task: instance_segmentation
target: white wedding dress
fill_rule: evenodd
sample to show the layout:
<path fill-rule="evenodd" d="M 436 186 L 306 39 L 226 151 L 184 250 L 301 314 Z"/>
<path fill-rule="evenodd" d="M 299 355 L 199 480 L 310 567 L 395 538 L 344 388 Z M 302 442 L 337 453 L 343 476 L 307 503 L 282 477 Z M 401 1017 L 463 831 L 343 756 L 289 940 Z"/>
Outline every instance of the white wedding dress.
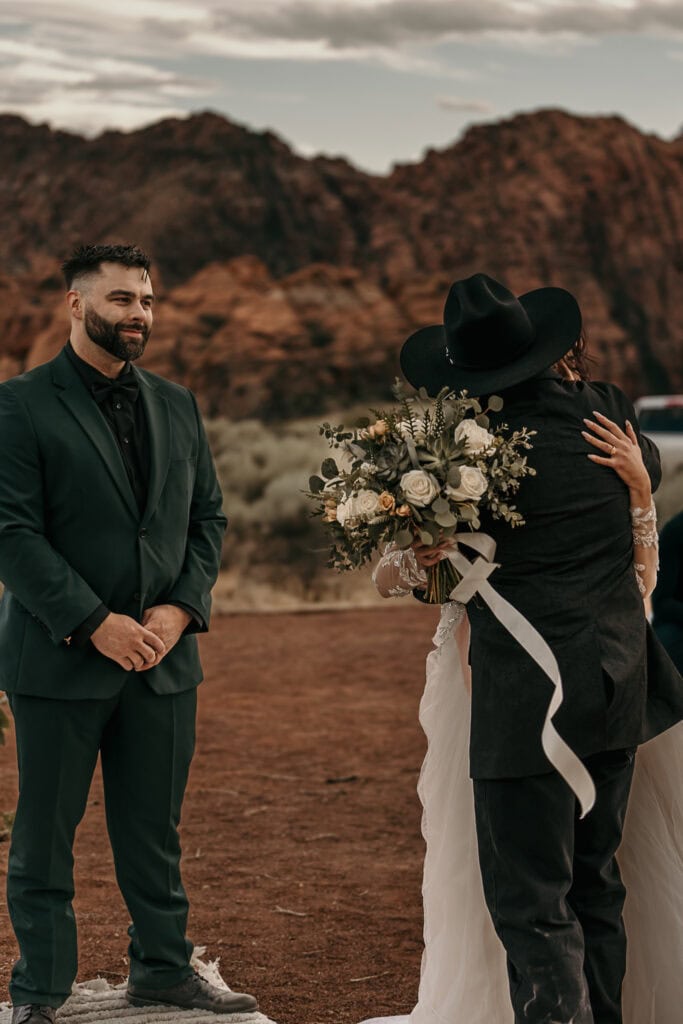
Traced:
<path fill-rule="evenodd" d="M 477 857 L 472 785 L 468 772 L 469 722 L 469 671 L 461 653 L 468 649 L 468 627 L 464 605 L 446 604 L 427 662 L 427 681 L 420 707 L 420 722 L 429 744 L 417 787 L 423 810 L 422 829 L 426 845 L 423 885 L 424 917 L 424 948 L 417 1005 L 408 1015 L 368 1020 L 362 1024 L 513 1024 L 504 950 L 496 935 L 485 904 Z M 680 1024 L 683 1014 L 683 724 L 639 748 L 624 835 L 618 858 L 628 895 L 624 912 L 629 944 L 627 973 L 624 988 L 624 1024 Z M 380 588 L 388 596 L 400 596 L 417 584 L 403 564 L 397 583 Z M 397 571 L 399 552 L 393 552 Z"/>

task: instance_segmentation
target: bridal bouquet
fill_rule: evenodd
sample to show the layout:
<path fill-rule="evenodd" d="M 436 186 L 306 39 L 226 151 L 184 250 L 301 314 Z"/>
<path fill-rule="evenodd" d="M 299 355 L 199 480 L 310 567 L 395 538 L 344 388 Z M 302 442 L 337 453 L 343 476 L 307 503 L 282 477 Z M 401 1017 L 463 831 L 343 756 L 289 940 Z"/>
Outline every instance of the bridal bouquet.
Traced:
<path fill-rule="evenodd" d="M 488 412 L 500 412 L 503 400 L 492 395 L 485 410 L 476 399 L 444 389 L 432 400 L 423 389 L 408 397 L 397 380 L 394 391 L 398 406 L 387 410 L 373 410 L 374 422 L 363 420 L 352 430 L 324 423 L 319 429 L 337 455 L 324 459 L 319 474 L 310 477 L 308 495 L 316 504 L 313 514 L 319 516 L 333 534 L 328 566 L 342 571 L 360 567 L 388 542 L 407 549 L 416 538 L 431 547 L 465 529 L 476 530 L 480 527 L 480 510 L 485 508 L 495 518 L 505 519 L 512 527 L 523 525 L 524 519 L 510 502 L 524 476 L 536 473 L 525 456 L 533 433 L 523 429 L 510 433 L 505 425 L 490 431 Z M 428 571 L 427 600 L 434 603 L 444 602 L 460 578 L 449 559 L 443 559 Z"/>

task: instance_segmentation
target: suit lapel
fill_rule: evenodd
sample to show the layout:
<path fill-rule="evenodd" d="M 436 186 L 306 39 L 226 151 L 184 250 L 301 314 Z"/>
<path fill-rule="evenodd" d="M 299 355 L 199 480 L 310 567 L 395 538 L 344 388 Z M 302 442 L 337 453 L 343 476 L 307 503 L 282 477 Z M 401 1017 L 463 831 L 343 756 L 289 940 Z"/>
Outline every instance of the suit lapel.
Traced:
<path fill-rule="evenodd" d="M 53 362 L 53 379 L 60 391 L 60 398 L 71 414 L 77 421 L 103 460 L 118 490 L 135 519 L 139 520 L 139 511 L 117 443 L 105 419 L 66 355 L 60 353 Z"/>
<path fill-rule="evenodd" d="M 150 474 L 147 503 L 141 525 L 148 523 L 158 503 L 168 472 L 170 458 L 171 430 L 170 414 L 167 400 L 159 392 L 155 384 L 134 366 L 134 372 L 140 384 L 140 398 L 143 402 L 147 418 L 150 444 Z"/>

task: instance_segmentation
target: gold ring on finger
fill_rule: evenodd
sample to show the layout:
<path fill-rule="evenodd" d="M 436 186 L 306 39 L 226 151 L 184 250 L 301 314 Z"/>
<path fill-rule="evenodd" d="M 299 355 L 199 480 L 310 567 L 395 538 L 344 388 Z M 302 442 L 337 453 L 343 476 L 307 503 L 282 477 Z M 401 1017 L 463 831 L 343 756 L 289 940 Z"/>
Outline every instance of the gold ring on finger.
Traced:
<path fill-rule="evenodd" d="M 617 451 L 617 447 L 613 444 L 611 446 L 610 453 L 610 457 L 613 457 Z"/>

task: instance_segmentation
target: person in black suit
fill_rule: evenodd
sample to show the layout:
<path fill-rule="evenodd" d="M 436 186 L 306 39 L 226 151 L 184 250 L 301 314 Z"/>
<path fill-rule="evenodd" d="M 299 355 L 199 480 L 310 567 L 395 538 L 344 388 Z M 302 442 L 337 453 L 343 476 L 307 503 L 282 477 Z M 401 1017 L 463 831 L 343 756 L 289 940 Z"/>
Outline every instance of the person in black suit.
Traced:
<path fill-rule="evenodd" d="M 482 396 L 501 393 L 505 407 L 491 421 L 536 431 L 528 461 L 537 474 L 525 480 L 515 502 L 526 523 L 517 530 L 482 513 L 482 529 L 498 542 L 492 586 L 528 619 L 551 647 L 563 676 L 564 702 L 554 720 L 559 733 L 590 770 L 598 794 L 592 811 L 582 820 L 573 792 L 548 761 L 540 742 L 552 688 L 545 674 L 484 604 L 470 600 L 472 698 L 470 753 L 480 865 L 488 908 L 507 955 L 511 999 L 517 1024 L 621 1024 L 621 989 L 625 968 L 624 891 L 615 857 L 621 837 L 637 746 L 683 720 L 683 681 L 647 623 L 633 558 L 647 560 L 656 541 L 650 492 L 661 476 L 656 446 L 638 435 L 633 407 L 616 386 L 570 378 L 554 368 L 570 353 L 581 333 L 581 315 L 574 296 L 560 288 L 542 288 L 518 297 L 484 273 L 453 284 L 445 306 L 444 323 L 416 331 L 403 346 L 400 364 L 409 383 L 434 395 L 444 386 Z M 415 544 L 418 561 L 427 566 L 444 553 Z"/>
<path fill-rule="evenodd" d="M 101 755 L 107 822 L 118 882 L 131 916 L 128 997 L 134 1005 L 168 1004 L 229 1014 L 256 1008 L 253 996 L 219 990 L 199 977 L 190 964 L 191 946 L 186 937 L 188 902 L 181 880 L 178 822 L 194 744 L 196 689 L 202 678 L 196 635 L 207 630 L 225 526 L 221 493 L 197 403 L 189 390 L 132 365 L 143 352 L 152 327 L 154 298 L 147 256 L 134 246 L 92 246 L 80 249 L 63 265 L 71 323 L 70 339 L 55 359 L 0 385 L 0 578 L 6 587 L 0 606 L 0 688 L 6 691 L 15 723 L 20 789 L 8 866 L 8 908 L 21 952 L 10 982 L 14 1024 L 46 1024 L 69 995 L 77 970 L 76 926 L 73 911 L 73 839 L 84 810 L 97 758 Z"/>
<path fill-rule="evenodd" d="M 653 629 L 679 670 L 683 673 L 683 510 L 667 522 L 661 531 L 659 544 L 660 552 L 660 570 L 656 587 L 652 595 Z"/>

